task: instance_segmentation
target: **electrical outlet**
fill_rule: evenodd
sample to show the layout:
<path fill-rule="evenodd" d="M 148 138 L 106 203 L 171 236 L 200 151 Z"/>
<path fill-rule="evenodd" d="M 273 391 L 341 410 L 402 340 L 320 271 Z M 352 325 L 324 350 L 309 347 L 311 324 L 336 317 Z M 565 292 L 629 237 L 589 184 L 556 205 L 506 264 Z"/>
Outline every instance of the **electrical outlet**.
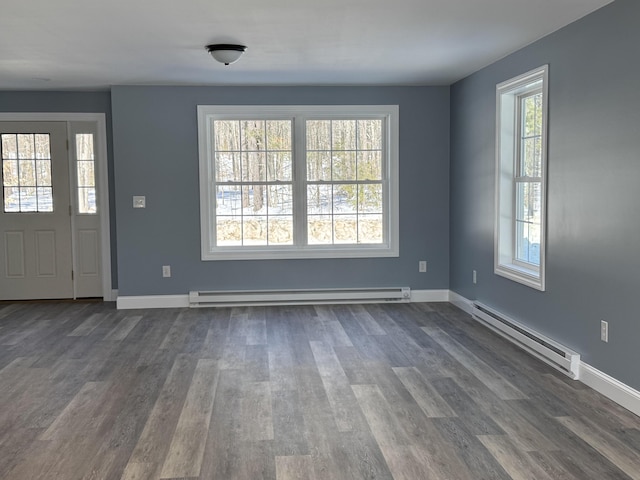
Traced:
<path fill-rule="evenodd" d="M 477 272 L 478 271 L 474 270 L 472 272 L 472 278 L 473 284 L 477 284 Z"/>
<path fill-rule="evenodd" d="M 600 331 L 600 336 L 602 341 L 604 342 L 608 342 L 608 322 L 603 320 L 601 320 Z"/>
<path fill-rule="evenodd" d="M 424 273 L 427 272 L 427 262 L 425 261 L 419 261 L 419 271 L 420 273 Z"/>
<path fill-rule="evenodd" d="M 165 278 L 171 277 L 171 266 L 169 265 L 165 265 L 163 266 L 162 267 L 162 276 Z"/>

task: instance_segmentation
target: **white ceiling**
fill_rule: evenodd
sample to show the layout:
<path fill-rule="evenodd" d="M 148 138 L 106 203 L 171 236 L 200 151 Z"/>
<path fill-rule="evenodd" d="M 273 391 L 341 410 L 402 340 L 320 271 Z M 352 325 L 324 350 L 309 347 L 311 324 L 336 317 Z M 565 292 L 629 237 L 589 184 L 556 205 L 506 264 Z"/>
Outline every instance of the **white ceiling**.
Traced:
<path fill-rule="evenodd" d="M 0 9 L 0 89 L 100 89 L 123 84 L 263 85 L 447 85 L 607 4 L 613 0 L 110 0 L 3 0 Z M 203 47 L 210 43 L 242 43 L 249 48 L 238 63 L 226 67 L 213 61 Z"/>

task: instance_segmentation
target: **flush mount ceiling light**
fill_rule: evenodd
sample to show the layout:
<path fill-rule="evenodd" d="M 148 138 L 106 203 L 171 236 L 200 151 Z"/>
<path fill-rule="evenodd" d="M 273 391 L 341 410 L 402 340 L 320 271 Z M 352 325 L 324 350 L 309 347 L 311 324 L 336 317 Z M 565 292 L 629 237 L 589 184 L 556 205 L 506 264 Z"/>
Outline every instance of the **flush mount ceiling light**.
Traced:
<path fill-rule="evenodd" d="M 237 61 L 245 51 L 247 47 L 242 45 L 230 44 L 213 44 L 205 46 L 207 50 L 214 59 L 221 63 L 229 65 Z"/>

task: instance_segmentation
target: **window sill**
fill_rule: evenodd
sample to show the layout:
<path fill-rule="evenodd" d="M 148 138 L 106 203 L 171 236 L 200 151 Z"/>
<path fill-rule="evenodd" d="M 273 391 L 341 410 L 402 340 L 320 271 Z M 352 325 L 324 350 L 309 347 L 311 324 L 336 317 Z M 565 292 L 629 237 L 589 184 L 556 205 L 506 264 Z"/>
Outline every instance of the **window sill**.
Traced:
<path fill-rule="evenodd" d="M 315 247 L 313 246 L 303 248 L 295 247 L 279 247 L 251 248 L 243 247 L 239 249 L 231 247 L 226 248 L 224 247 L 218 248 L 213 251 L 203 251 L 201 258 L 204 261 L 237 260 L 270 260 L 293 259 L 312 259 L 316 258 L 320 259 L 343 258 L 370 258 L 399 257 L 399 250 L 386 246 L 364 246 L 360 245 L 352 247 L 333 247 L 329 248 L 322 246 Z"/>
<path fill-rule="evenodd" d="M 545 291 L 544 275 L 542 271 L 538 271 L 533 269 L 528 269 L 522 266 L 514 264 L 500 264 L 495 266 L 494 273 L 508 279 L 540 291 Z"/>

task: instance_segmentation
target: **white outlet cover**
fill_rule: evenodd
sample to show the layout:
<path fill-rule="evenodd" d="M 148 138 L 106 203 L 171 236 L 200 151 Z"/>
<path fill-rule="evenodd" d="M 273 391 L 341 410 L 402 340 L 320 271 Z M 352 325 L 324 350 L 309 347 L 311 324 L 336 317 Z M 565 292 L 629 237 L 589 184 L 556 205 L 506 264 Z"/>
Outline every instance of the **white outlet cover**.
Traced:
<path fill-rule="evenodd" d="M 144 196 L 133 196 L 133 208 L 146 208 L 146 197 Z"/>

